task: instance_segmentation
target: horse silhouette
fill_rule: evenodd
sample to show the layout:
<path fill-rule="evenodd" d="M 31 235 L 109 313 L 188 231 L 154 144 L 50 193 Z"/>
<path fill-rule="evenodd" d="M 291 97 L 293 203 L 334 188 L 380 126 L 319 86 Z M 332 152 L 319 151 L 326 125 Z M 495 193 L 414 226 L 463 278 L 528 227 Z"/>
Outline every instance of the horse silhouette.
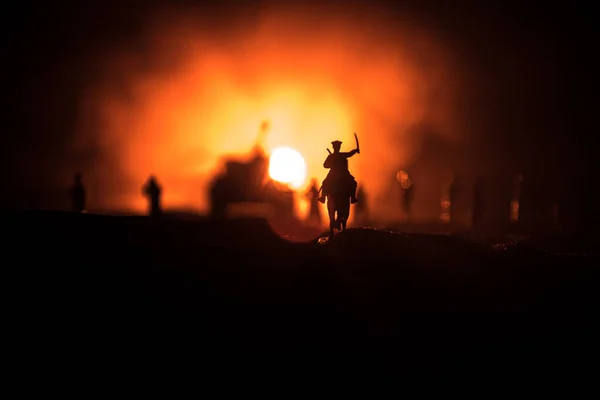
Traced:
<path fill-rule="evenodd" d="M 330 238 L 333 238 L 335 230 L 341 231 L 345 230 L 349 216 L 350 211 L 351 197 L 347 188 L 342 185 L 333 185 L 333 186 L 330 192 L 326 197 L 328 214 L 329 216 Z"/>

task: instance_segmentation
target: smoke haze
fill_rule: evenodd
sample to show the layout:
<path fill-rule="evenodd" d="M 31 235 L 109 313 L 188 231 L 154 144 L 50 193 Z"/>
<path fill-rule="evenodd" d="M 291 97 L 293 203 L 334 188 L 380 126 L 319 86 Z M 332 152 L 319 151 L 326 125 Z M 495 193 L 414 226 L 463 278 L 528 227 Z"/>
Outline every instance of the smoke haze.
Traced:
<path fill-rule="evenodd" d="M 389 18 L 385 8 L 340 6 L 304 7 L 278 6 L 264 2 L 259 8 L 247 8 L 236 14 L 205 15 L 197 8 L 156 8 L 143 15 L 143 27 L 134 41 L 99 51 L 94 60 L 96 73 L 89 79 L 80 105 L 72 148 L 73 153 L 94 153 L 94 163 L 85 173 L 94 196 L 89 207 L 143 210 L 145 205 L 139 189 L 150 174 L 155 174 L 163 185 L 165 206 L 208 210 L 206 191 L 215 173 L 221 168 L 223 156 L 244 156 L 254 145 L 262 120 L 270 121 L 271 129 L 264 142 L 267 151 L 278 146 L 289 146 L 298 150 L 307 160 L 307 185 L 312 177 L 323 179 L 326 174 L 322 164 L 332 140 L 343 140 L 342 151 L 355 148 L 353 132 L 358 133 L 362 153 L 351 159 L 350 170 L 365 186 L 373 200 L 381 203 L 384 213 L 390 184 L 394 182 L 397 171 L 416 161 L 424 139 L 423 126 L 446 140 L 461 140 L 456 107 L 460 79 L 453 64 L 452 51 L 442 46 L 434 32 L 407 13 L 402 19 Z"/>

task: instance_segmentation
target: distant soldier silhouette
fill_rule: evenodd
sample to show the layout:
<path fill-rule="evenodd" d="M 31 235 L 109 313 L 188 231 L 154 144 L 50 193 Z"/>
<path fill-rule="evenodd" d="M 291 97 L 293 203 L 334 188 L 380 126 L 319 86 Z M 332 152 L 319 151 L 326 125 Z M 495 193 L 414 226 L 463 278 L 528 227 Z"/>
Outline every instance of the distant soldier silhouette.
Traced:
<path fill-rule="evenodd" d="M 523 186 L 523 174 L 518 173 L 515 177 L 513 181 L 511 205 L 510 206 L 510 219 L 513 223 L 520 222 L 532 222 L 534 219 L 532 212 L 534 207 L 530 207 L 534 204 L 535 198 L 535 189 L 531 184 L 531 180 L 526 180 Z M 523 221 L 523 210 L 525 210 L 525 221 Z"/>
<path fill-rule="evenodd" d="M 414 189 L 414 184 L 410 178 L 407 172 L 401 170 L 397 175 L 397 179 L 400 183 L 401 199 L 401 205 L 404 216 L 407 221 L 410 216 L 412 204 Z"/>
<path fill-rule="evenodd" d="M 358 187 L 357 197 L 361 200 L 358 202 L 356 210 L 356 214 L 361 223 L 366 223 L 368 220 L 368 211 L 366 201 L 366 195 L 364 189 L 362 185 Z"/>
<path fill-rule="evenodd" d="M 450 210 L 449 208 L 450 215 L 450 219 L 452 222 L 456 222 L 457 216 L 457 201 L 460 188 L 459 188 L 458 184 L 458 180 L 456 175 L 454 175 L 453 179 L 450 185 L 448 192 L 450 204 Z"/>
<path fill-rule="evenodd" d="M 162 214 L 161 204 L 160 204 L 162 189 L 156 180 L 155 176 L 151 176 L 147 182 L 144 186 L 143 190 L 143 194 L 149 199 L 150 216 L 158 216 Z"/>
<path fill-rule="evenodd" d="M 86 192 L 82 182 L 82 177 L 80 173 L 76 173 L 74 176 L 74 181 L 73 185 L 70 190 L 70 193 L 72 201 L 72 210 L 79 213 L 84 212 L 86 208 Z"/>
<path fill-rule="evenodd" d="M 348 166 L 348 159 L 359 152 L 359 150 L 355 149 L 349 152 L 340 152 L 342 142 L 337 140 L 332 142 L 333 149 L 333 153 L 329 154 L 324 163 L 323 167 L 330 170 L 322 185 L 322 194 L 319 198 L 320 202 L 324 203 L 326 197 L 331 191 L 333 185 L 348 185 L 348 189 L 351 197 L 351 203 L 353 204 L 357 202 L 356 194 L 357 182 L 354 177 L 350 174 Z"/>
<path fill-rule="evenodd" d="M 475 182 L 473 189 L 473 196 L 472 217 L 473 227 L 480 227 L 483 221 L 484 211 L 484 181 L 482 177 L 479 177 Z"/>
<path fill-rule="evenodd" d="M 309 200 L 309 215 L 308 220 L 310 223 L 321 224 L 321 215 L 319 209 L 319 189 L 317 186 L 317 180 L 313 178 L 311 181 L 311 185 L 306 194 L 306 195 Z"/>

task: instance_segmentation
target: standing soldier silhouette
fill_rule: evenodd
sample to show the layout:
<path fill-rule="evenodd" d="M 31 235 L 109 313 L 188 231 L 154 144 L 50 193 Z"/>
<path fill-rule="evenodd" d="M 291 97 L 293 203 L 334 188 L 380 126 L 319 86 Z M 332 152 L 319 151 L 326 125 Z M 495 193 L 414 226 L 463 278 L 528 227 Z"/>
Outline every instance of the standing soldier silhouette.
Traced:
<path fill-rule="evenodd" d="M 73 185 L 70 190 L 70 192 L 72 203 L 72 211 L 79 213 L 86 211 L 86 192 L 82 182 L 82 177 L 80 173 L 76 173 L 74 176 L 74 180 Z"/>
<path fill-rule="evenodd" d="M 161 199 L 162 189 L 156 180 L 155 176 L 150 176 L 149 180 L 148 180 L 143 189 L 143 193 L 149 200 L 149 212 L 150 216 L 158 216 L 162 214 L 161 206 L 160 201 Z"/>
<path fill-rule="evenodd" d="M 409 221 L 408 220 L 410 216 L 413 196 L 414 190 L 414 184 L 406 171 L 399 171 L 396 176 L 398 181 L 400 182 L 400 187 L 401 205 L 402 211 L 405 221 Z"/>
<path fill-rule="evenodd" d="M 449 210 L 450 216 L 450 220 L 452 223 L 456 223 L 458 215 L 457 201 L 460 190 L 457 177 L 455 173 L 449 187 L 448 192 L 450 204 Z"/>
<path fill-rule="evenodd" d="M 485 212 L 484 203 L 485 198 L 484 187 L 484 182 L 483 177 L 478 177 L 474 185 L 473 192 L 472 221 L 474 229 L 480 227 L 483 222 L 484 218 L 484 210 Z"/>
<path fill-rule="evenodd" d="M 319 189 L 317 186 L 317 181 L 314 177 L 311 181 L 311 185 L 306 194 L 306 195 L 309 200 L 309 215 L 308 219 L 309 223 L 321 224 L 321 215 L 319 209 Z"/>
<path fill-rule="evenodd" d="M 358 187 L 357 193 L 357 197 L 361 200 L 357 204 L 356 215 L 361 223 L 367 223 L 369 218 L 368 214 L 368 210 L 366 202 L 366 196 L 363 185 Z"/>

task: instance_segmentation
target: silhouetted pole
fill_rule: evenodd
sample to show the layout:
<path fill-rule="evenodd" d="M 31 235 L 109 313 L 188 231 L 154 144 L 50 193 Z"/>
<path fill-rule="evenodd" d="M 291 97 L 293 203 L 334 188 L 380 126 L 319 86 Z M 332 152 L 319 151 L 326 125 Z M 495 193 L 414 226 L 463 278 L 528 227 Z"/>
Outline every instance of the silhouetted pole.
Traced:
<path fill-rule="evenodd" d="M 82 182 L 82 177 L 80 173 L 76 173 L 74 176 L 74 180 L 72 188 L 71 187 L 70 192 L 72 203 L 72 211 L 80 213 L 86 211 L 86 192 Z"/>
<path fill-rule="evenodd" d="M 149 202 L 149 216 L 158 216 L 162 214 L 161 201 L 162 188 L 160 186 L 157 182 L 155 177 L 151 176 L 147 182 L 143 189 L 143 194 L 148 198 Z"/>

